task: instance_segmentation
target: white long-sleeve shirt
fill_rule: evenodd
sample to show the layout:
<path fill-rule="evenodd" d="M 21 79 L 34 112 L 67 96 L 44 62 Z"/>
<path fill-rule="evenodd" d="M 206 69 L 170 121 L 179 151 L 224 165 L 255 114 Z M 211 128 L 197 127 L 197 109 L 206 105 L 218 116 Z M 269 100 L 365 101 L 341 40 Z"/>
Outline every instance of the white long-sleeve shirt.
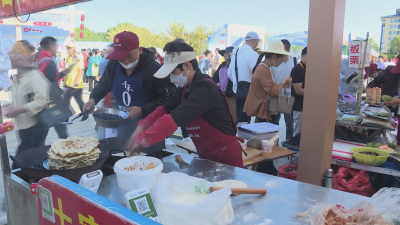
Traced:
<path fill-rule="evenodd" d="M 291 72 L 295 65 L 293 57 L 289 56 L 287 61 L 286 62 L 282 62 L 279 67 L 273 67 L 272 65 L 271 70 L 274 78 L 274 82 L 277 84 L 280 84 L 283 80 L 285 78 L 290 77 Z M 291 88 L 287 88 L 286 90 L 286 94 L 290 96 L 291 92 Z M 282 88 L 281 93 L 281 95 L 284 95 L 284 88 Z"/>
<path fill-rule="evenodd" d="M 238 74 L 238 78 L 239 82 L 241 81 L 245 81 L 251 83 L 252 78 L 253 74 L 252 71 L 255 66 L 256 66 L 257 60 L 259 56 L 257 52 L 252 49 L 249 45 L 245 44 L 239 48 L 235 48 L 232 55 L 231 60 L 228 71 L 228 75 L 229 79 L 233 82 L 233 92 L 236 93 L 237 89 L 237 84 L 235 70 L 235 60 L 237 50 L 238 52 L 238 58 L 237 62 Z"/>

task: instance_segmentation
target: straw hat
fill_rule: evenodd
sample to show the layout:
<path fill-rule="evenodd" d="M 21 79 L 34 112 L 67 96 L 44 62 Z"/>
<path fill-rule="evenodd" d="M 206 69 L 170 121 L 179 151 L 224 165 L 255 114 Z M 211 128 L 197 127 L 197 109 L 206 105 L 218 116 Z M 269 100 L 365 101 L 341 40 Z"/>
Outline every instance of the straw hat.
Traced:
<path fill-rule="evenodd" d="M 275 41 L 273 41 L 269 42 L 268 47 L 269 48 L 265 51 L 260 51 L 262 50 L 256 51 L 260 54 L 265 53 L 272 53 L 286 55 L 290 56 L 294 56 L 294 55 L 290 53 L 285 51 L 283 43 L 279 40 Z"/>

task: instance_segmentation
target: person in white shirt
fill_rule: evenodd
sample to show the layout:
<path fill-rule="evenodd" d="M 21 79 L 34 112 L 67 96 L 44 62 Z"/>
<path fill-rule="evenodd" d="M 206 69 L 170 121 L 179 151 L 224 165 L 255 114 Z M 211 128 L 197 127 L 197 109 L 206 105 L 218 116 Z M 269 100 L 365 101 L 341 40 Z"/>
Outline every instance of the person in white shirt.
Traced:
<path fill-rule="evenodd" d="M 255 32 L 248 32 L 245 38 L 245 43 L 243 46 L 234 49 L 228 71 L 228 78 L 232 81 L 233 85 L 233 91 L 236 95 L 236 107 L 237 123 L 242 122 L 250 122 L 251 117 L 247 116 L 247 114 L 243 112 L 243 108 L 246 101 L 247 94 L 248 92 L 253 75 L 252 71 L 257 62 L 259 54 L 253 49 L 256 49 L 259 43 L 259 35 Z M 238 75 L 235 70 L 236 63 L 236 54 L 237 56 L 237 67 Z"/>
<path fill-rule="evenodd" d="M 220 49 L 216 47 L 215 54 L 211 60 L 211 66 L 212 70 L 211 74 L 212 78 L 214 74 L 218 69 L 218 68 L 221 64 L 221 56 L 219 54 Z"/>
<path fill-rule="evenodd" d="M 290 74 L 294 66 L 297 65 L 297 59 L 296 57 L 288 56 L 284 56 L 283 62 L 277 67 L 271 67 L 271 69 L 274 79 L 275 83 L 281 83 L 285 78 L 290 77 Z M 293 137 L 294 124 L 293 117 L 291 114 L 284 114 L 284 117 L 286 125 L 286 140 L 287 140 Z M 289 41 L 285 39 L 281 40 L 284 46 L 284 50 L 287 52 L 290 52 L 290 47 L 291 45 Z M 283 88 L 281 92 L 281 95 L 291 96 L 291 88 L 286 88 L 288 89 Z M 279 125 L 280 117 L 281 119 L 281 114 L 277 114 L 273 119 L 272 123 Z M 273 120 L 275 119 L 276 121 Z"/>
<path fill-rule="evenodd" d="M 378 69 L 383 69 L 384 71 L 387 67 L 387 65 L 385 61 L 384 63 L 383 56 L 379 56 L 378 59 L 377 66 L 378 64 Z"/>
<path fill-rule="evenodd" d="M 339 90 L 338 94 L 342 95 L 343 94 L 350 94 L 350 90 L 349 89 L 350 87 L 354 87 L 356 91 L 357 87 L 357 83 L 356 80 L 358 79 L 353 79 L 353 82 L 349 83 L 346 83 L 347 79 L 355 72 L 359 72 L 357 68 L 349 68 L 349 60 L 347 59 L 345 59 L 341 61 L 341 68 L 340 77 Z"/>

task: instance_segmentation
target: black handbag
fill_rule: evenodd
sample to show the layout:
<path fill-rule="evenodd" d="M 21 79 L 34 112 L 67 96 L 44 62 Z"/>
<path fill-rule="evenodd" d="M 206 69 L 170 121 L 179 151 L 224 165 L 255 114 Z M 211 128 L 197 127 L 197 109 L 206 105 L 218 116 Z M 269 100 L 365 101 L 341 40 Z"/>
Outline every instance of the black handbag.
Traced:
<path fill-rule="evenodd" d="M 68 102 L 65 101 L 61 96 L 63 92 L 58 86 L 56 82 L 51 82 L 50 87 L 50 96 L 51 100 L 49 104 L 40 112 L 36 116 L 38 121 L 45 129 L 53 127 L 56 124 L 64 121 L 74 114 L 70 107 Z M 28 96 L 29 101 L 33 101 L 34 94 L 30 93 Z"/>
<path fill-rule="evenodd" d="M 38 121 L 45 129 L 53 127 L 56 124 L 64 121 L 74 114 L 70 107 L 68 102 L 65 101 L 62 96 L 64 91 L 59 87 L 57 81 L 52 81 L 54 82 L 50 82 L 50 88 L 49 92 L 50 100 L 49 104 L 40 112 L 36 116 Z M 49 58 L 45 58 L 38 62 L 36 66 L 39 66 L 46 61 L 53 61 Z M 28 101 L 33 101 L 34 93 L 30 93 L 28 96 Z"/>
<path fill-rule="evenodd" d="M 237 86 L 236 97 L 237 100 L 242 101 L 246 101 L 247 95 L 249 91 L 250 85 L 250 83 L 246 81 L 240 81 L 239 83 L 238 76 L 237 58 L 237 57 L 239 49 L 236 51 L 235 58 L 235 70 Z"/>

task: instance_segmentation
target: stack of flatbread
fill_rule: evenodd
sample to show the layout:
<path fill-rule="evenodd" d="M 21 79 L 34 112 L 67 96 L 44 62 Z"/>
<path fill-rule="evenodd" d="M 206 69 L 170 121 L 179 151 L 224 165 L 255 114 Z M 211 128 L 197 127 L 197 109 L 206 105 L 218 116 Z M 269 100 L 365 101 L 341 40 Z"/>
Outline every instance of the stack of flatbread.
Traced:
<path fill-rule="evenodd" d="M 48 152 L 49 164 L 49 169 L 55 170 L 66 169 L 71 169 L 89 166 L 93 165 L 99 157 L 100 151 L 98 148 L 99 142 L 98 140 L 93 138 L 77 137 L 71 137 L 67 139 L 61 139 L 51 145 L 51 147 Z"/>

